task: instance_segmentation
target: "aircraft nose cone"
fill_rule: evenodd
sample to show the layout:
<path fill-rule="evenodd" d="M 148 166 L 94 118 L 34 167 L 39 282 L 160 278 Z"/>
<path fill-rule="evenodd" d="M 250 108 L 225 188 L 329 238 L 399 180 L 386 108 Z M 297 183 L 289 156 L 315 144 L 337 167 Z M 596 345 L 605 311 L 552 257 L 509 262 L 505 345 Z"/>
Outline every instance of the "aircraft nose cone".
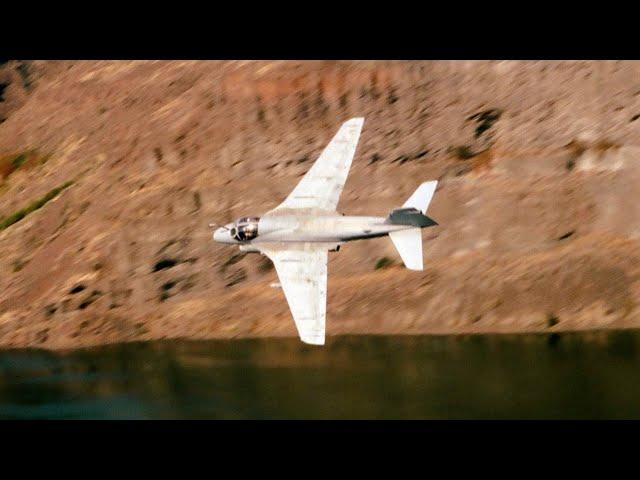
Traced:
<path fill-rule="evenodd" d="M 217 242 L 223 242 L 226 237 L 226 232 L 223 228 L 219 228 L 213 232 L 213 240 Z"/>

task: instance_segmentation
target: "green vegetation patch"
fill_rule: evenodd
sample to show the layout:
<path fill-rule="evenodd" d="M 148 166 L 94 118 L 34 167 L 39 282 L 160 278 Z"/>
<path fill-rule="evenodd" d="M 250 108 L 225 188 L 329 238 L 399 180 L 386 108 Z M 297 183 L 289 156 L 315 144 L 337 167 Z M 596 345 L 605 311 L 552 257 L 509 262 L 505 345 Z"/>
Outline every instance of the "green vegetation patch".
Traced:
<path fill-rule="evenodd" d="M 72 185 L 74 181 L 68 181 L 63 184 L 55 188 L 25 207 L 13 213 L 0 221 L 0 231 L 16 223 L 24 218 L 29 214 L 39 209 L 62 192 L 65 189 Z"/>
<path fill-rule="evenodd" d="M 11 160 L 14 170 L 16 170 L 22 166 L 27 159 L 27 155 L 24 153 L 22 153 L 16 156 Z"/>
<path fill-rule="evenodd" d="M 42 155 L 36 149 L 31 149 L 8 155 L 0 156 L 0 178 L 5 179 L 11 175 L 14 172 L 24 166 L 27 167 L 31 167 L 44 164 L 50 158 L 49 154 Z"/>
<path fill-rule="evenodd" d="M 385 256 L 386 257 L 382 257 L 377 260 L 375 266 L 375 270 L 386 268 L 391 266 L 394 264 L 393 260 Z"/>

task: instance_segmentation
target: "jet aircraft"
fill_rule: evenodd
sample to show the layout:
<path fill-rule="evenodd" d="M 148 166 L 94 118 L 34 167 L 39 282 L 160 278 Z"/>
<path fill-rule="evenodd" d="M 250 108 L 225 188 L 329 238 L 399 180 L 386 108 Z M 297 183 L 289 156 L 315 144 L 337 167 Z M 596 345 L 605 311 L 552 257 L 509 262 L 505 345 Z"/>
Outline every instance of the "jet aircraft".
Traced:
<path fill-rule="evenodd" d="M 364 121 L 364 118 L 354 118 L 345 122 L 314 164 L 284 201 L 275 208 L 260 216 L 246 216 L 213 231 L 213 240 L 225 244 L 238 245 L 241 251 L 262 253 L 273 262 L 301 340 L 307 344 L 320 345 L 325 344 L 325 333 L 328 251 L 338 251 L 344 242 L 380 237 L 388 234 L 408 270 L 423 270 L 423 262 L 421 229 L 438 224 L 425 214 L 437 187 L 437 181 L 423 182 L 402 206 L 391 211 L 387 217 L 371 216 L 349 216 L 338 213 L 336 208 L 352 162 Z"/>

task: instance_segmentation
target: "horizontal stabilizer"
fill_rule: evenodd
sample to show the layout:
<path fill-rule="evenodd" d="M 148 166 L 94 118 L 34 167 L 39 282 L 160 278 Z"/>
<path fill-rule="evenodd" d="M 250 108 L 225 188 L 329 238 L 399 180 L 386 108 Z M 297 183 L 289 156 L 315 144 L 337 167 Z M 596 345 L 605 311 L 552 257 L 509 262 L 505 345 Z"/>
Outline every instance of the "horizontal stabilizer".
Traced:
<path fill-rule="evenodd" d="M 423 270 L 422 243 L 421 228 L 409 228 L 411 229 L 402 230 L 389 233 L 389 236 L 407 268 L 413 270 Z"/>

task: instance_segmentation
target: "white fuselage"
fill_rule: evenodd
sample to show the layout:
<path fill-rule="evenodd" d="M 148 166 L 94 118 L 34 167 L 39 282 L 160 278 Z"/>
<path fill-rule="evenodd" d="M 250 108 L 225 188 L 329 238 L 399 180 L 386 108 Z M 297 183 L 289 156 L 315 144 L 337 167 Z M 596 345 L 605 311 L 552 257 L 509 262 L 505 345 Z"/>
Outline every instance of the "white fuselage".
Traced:
<path fill-rule="evenodd" d="M 247 245 L 265 243 L 290 242 L 308 242 L 337 243 L 386 235 L 391 232 L 413 227 L 405 225 L 396 225 L 385 223 L 385 217 L 361 216 L 350 216 L 310 212 L 306 213 L 298 212 L 291 214 L 284 212 L 261 217 L 258 223 L 258 235 L 250 241 L 239 241 L 231 236 L 230 232 L 234 224 L 229 224 L 216 230 L 213 235 L 214 240 L 221 243 Z"/>

